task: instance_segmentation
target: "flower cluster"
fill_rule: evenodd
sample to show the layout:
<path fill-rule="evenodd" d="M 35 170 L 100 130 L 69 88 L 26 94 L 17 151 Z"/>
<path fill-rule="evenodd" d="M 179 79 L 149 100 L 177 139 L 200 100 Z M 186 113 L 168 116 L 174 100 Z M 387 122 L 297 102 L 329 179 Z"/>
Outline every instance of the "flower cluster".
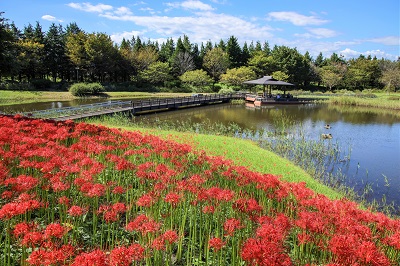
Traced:
<path fill-rule="evenodd" d="M 155 136 L 135 131 L 126 131 L 70 121 L 62 122 L 30 119 L 18 116 L 0 116 L 0 238 L 4 244 L 0 256 L 0 264 L 11 265 L 179 265 L 195 264 L 230 265 L 396 265 L 400 260 L 400 221 L 378 213 L 360 209 L 356 204 L 345 199 L 335 200 L 316 194 L 302 183 L 289 183 L 272 174 L 257 173 L 221 157 L 208 156 L 204 151 L 196 151 L 190 145 L 164 140 Z"/>

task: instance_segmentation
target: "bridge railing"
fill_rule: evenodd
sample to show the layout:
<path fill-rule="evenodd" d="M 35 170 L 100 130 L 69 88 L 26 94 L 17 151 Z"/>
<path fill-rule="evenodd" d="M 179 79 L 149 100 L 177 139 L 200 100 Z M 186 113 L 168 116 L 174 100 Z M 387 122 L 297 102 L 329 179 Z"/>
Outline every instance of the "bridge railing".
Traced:
<path fill-rule="evenodd" d="M 73 115 L 90 112 L 94 112 L 106 109 L 122 108 L 131 107 L 133 103 L 130 101 L 109 101 L 105 102 L 90 104 L 76 106 L 59 108 L 50 109 L 34 111 L 30 112 L 22 113 L 22 115 L 33 117 L 42 118 L 56 118 Z"/>

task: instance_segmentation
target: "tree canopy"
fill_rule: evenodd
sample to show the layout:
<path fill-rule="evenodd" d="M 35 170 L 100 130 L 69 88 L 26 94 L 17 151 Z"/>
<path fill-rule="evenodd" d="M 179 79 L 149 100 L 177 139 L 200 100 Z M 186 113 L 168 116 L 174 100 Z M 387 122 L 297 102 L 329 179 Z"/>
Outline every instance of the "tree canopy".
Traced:
<path fill-rule="evenodd" d="M 192 43 L 186 34 L 175 41 L 171 38 L 160 44 L 150 40 L 144 41 L 138 36 L 133 36 L 130 40 L 124 39 L 118 44 L 114 43 L 109 35 L 99 32 L 87 33 L 75 23 L 71 23 L 65 27 L 52 23 L 46 32 L 38 22 L 33 25 L 29 23 L 21 30 L 3 16 L 4 12 L 0 12 L 0 77 L 4 80 L 30 81 L 36 79 L 48 79 L 54 81 L 66 81 L 123 82 L 127 81 L 142 82 L 146 81 L 152 84 L 161 84 L 167 81 L 181 81 L 186 73 L 198 70 L 206 71 L 207 75 L 212 78 L 214 84 L 219 82 L 238 87 L 245 80 L 274 74 L 278 78 L 293 83 L 298 87 L 309 89 L 314 86 L 320 89 L 321 83 L 328 90 L 345 88 L 349 90 L 382 89 L 393 91 L 400 88 L 399 74 L 400 68 L 399 60 L 393 61 L 361 55 L 357 58 L 346 59 L 335 53 L 326 58 L 321 52 L 314 60 L 308 52 L 302 54 L 295 48 L 275 45 L 272 49 L 267 41 L 258 41 L 244 42 L 242 46 L 237 38 L 233 36 L 215 43 L 209 41 L 200 44 Z"/>

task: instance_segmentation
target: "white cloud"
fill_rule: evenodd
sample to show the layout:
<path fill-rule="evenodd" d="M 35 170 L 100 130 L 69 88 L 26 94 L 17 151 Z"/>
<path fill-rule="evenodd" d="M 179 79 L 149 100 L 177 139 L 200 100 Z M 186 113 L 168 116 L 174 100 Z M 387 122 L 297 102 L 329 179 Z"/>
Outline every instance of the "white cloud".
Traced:
<path fill-rule="evenodd" d="M 272 37 L 271 28 L 266 26 L 260 26 L 233 16 L 209 12 L 205 12 L 192 17 L 188 16 L 175 17 L 159 16 L 119 16 L 111 14 L 103 14 L 102 16 L 112 20 L 129 21 L 133 22 L 137 25 L 141 26 L 147 29 L 147 33 L 155 32 L 162 37 L 178 37 L 184 34 L 190 36 L 192 42 L 200 43 L 210 40 L 217 42 L 221 39 L 225 40 L 232 36 L 237 36 L 239 32 L 242 40 L 265 40 Z"/>
<path fill-rule="evenodd" d="M 388 37 L 375 38 L 367 40 L 367 41 L 371 42 L 378 43 L 386 45 L 395 45 L 399 46 L 400 44 L 400 37 L 398 36 L 386 36 Z"/>
<path fill-rule="evenodd" d="M 113 8 L 112 6 L 103 4 L 92 5 L 92 4 L 85 2 L 87 3 L 70 3 L 66 5 L 69 6 L 69 7 L 83 11 L 88 12 L 103 13 L 101 12 L 112 10 Z"/>
<path fill-rule="evenodd" d="M 394 60 L 398 59 L 396 55 L 389 54 L 383 51 L 379 50 L 374 50 L 362 52 L 357 51 L 347 48 L 339 52 L 342 55 L 346 58 L 356 58 L 360 56 L 361 54 L 365 56 L 371 55 L 371 57 L 377 56 L 375 57 L 379 58 L 385 58 L 393 60 Z"/>
<path fill-rule="evenodd" d="M 56 18 L 56 17 L 49 15 L 44 15 L 41 17 L 43 20 L 52 21 L 62 22 L 64 21 Z"/>
<path fill-rule="evenodd" d="M 282 21 L 287 21 L 297 26 L 317 25 L 321 25 L 326 23 L 329 21 L 321 19 L 315 16 L 306 16 L 299 14 L 295 12 L 271 12 L 267 15 L 269 20 Z"/>
<path fill-rule="evenodd" d="M 125 39 L 126 40 L 131 40 L 133 36 L 137 37 L 138 36 L 144 36 L 142 35 L 146 32 L 136 31 L 131 31 L 129 32 L 125 31 L 121 33 L 117 33 L 110 35 L 110 38 L 116 43 L 121 43 L 124 37 Z"/>
<path fill-rule="evenodd" d="M 186 0 L 188 1 L 179 2 L 167 3 L 166 5 L 172 8 L 182 8 L 192 10 L 211 11 L 215 9 L 209 5 L 197 0 Z"/>
<path fill-rule="evenodd" d="M 311 28 L 307 30 L 317 38 L 329 38 L 334 37 L 338 35 L 336 31 L 324 28 Z"/>
<path fill-rule="evenodd" d="M 117 8 L 114 12 L 115 14 L 123 16 L 124 15 L 132 15 L 132 13 L 129 8 L 125 7 L 121 7 Z"/>

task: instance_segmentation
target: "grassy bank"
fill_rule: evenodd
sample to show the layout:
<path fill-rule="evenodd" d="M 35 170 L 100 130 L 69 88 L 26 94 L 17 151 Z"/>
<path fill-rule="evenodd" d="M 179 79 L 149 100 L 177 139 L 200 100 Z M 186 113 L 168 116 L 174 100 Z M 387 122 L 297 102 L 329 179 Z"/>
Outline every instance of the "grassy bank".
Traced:
<path fill-rule="evenodd" d="M 370 107 L 388 109 L 396 110 L 400 110 L 400 94 L 394 94 L 390 95 L 386 94 L 373 94 L 377 96 L 376 98 L 371 98 L 352 96 L 348 96 L 330 97 L 325 103 L 336 105 L 358 106 L 363 107 Z"/>
<path fill-rule="evenodd" d="M 0 106 L 18 104 L 25 104 L 38 102 L 59 101 L 66 101 L 78 99 L 82 99 L 81 97 L 77 97 L 73 96 L 70 92 L 50 91 L 12 91 L 0 90 Z M 98 97 L 92 97 L 95 98 L 104 98 L 108 100 L 121 99 L 143 98 L 160 97 L 169 97 L 186 96 L 191 94 L 185 93 L 159 93 L 137 92 L 108 92 L 103 95 Z"/>
<path fill-rule="evenodd" d="M 188 143 L 197 149 L 206 151 L 209 155 L 222 156 L 233 161 L 237 165 L 244 166 L 254 171 L 282 176 L 283 180 L 291 182 L 305 182 L 309 188 L 318 193 L 323 194 L 332 199 L 340 198 L 344 197 L 340 193 L 322 184 L 314 179 L 302 169 L 296 166 L 288 160 L 281 157 L 271 152 L 261 148 L 253 141 L 240 139 L 231 137 L 180 132 L 169 130 L 152 129 L 137 127 L 119 126 L 111 123 L 111 121 L 103 120 L 100 122 L 92 119 L 93 124 L 101 124 L 110 127 L 120 128 L 131 131 L 136 130 L 148 134 L 156 135 L 166 139 L 173 140 L 182 143 Z"/>

